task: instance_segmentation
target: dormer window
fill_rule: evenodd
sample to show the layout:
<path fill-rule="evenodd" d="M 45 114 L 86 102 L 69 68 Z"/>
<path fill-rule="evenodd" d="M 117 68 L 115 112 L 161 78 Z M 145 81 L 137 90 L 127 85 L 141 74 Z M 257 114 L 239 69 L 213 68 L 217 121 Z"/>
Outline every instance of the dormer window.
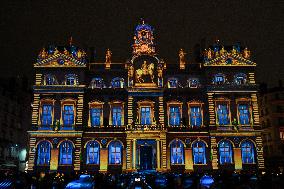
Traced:
<path fill-rule="evenodd" d="M 54 75 L 48 74 L 46 75 L 45 76 L 44 81 L 44 85 L 56 85 L 57 83 L 56 77 Z"/>
<path fill-rule="evenodd" d="M 218 85 L 226 83 L 225 82 L 225 75 L 223 74 L 216 74 L 214 77 L 213 83 Z"/>
<path fill-rule="evenodd" d="M 113 80 L 112 78 L 111 87 L 114 88 L 124 88 L 124 79 L 122 78 L 114 78 Z"/>
<path fill-rule="evenodd" d="M 240 73 L 238 74 L 236 74 L 234 78 L 234 80 L 235 84 L 239 85 L 246 84 L 247 78 L 246 74 Z"/>
<path fill-rule="evenodd" d="M 172 78 L 168 79 L 168 83 L 167 81 L 168 85 L 167 83 L 168 88 L 177 88 L 178 86 L 178 79 L 176 78 Z"/>
<path fill-rule="evenodd" d="M 90 85 L 90 88 L 94 89 L 95 88 L 103 88 L 104 87 L 104 83 L 102 78 L 93 78 Z"/>
<path fill-rule="evenodd" d="M 77 84 L 76 75 L 74 74 L 67 74 L 65 77 L 65 84 L 68 85 L 76 85 Z"/>
<path fill-rule="evenodd" d="M 197 88 L 199 84 L 199 79 L 195 78 L 190 78 L 188 81 L 188 87 L 191 88 Z"/>

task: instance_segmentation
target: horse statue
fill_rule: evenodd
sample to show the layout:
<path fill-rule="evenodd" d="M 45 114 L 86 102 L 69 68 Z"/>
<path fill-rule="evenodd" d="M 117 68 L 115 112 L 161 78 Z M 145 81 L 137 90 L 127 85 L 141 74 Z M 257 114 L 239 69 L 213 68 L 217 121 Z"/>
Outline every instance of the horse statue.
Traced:
<path fill-rule="evenodd" d="M 137 69 L 136 72 L 136 81 L 140 83 L 145 81 L 144 80 L 142 77 L 144 75 L 150 75 L 150 77 L 153 84 L 154 80 L 154 64 L 152 63 L 151 62 L 148 66 L 145 60 L 144 63 L 142 65 L 141 69 Z"/>

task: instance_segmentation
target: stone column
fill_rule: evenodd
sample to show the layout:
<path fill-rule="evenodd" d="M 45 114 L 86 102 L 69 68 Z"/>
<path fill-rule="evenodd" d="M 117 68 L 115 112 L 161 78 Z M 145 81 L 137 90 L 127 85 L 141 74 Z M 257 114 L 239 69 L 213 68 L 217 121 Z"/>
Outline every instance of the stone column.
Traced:
<path fill-rule="evenodd" d="M 160 170 L 161 166 L 161 162 L 160 149 L 160 140 L 158 140 L 156 141 L 157 149 L 157 170 Z"/>
<path fill-rule="evenodd" d="M 100 172 L 107 172 L 108 162 L 108 148 L 100 148 Z"/>
<path fill-rule="evenodd" d="M 133 154 L 132 152 L 133 157 L 131 158 L 133 158 L 132 167 L 135 171 L 136 167 L 136 139 L 133 139 Z"/>
<path fill-rule="evenodd" d="M 241 170 L 242 168 L 242 161 L 241 152 L 241 148 L 234 148 L 234 156 L 235 170 Z"/>
<path fill-rule="evenodd" d="M 193 159 L 192 152 L 192 148 L 185 148 L 185 170 L 188 171 L 193 171 Z"/>

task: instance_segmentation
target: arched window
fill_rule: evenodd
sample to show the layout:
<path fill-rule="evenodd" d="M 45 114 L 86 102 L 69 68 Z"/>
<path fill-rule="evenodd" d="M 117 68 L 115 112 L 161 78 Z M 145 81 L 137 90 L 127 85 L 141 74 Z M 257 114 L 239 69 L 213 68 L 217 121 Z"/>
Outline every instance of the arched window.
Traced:
<path fill-rule="evenodd" d="M 218 85 L 226 83 L 225 82 L 225 75 L 220 73 L 219 73 L 215 75 L 213 79 L 213 83 Z"/>
<path fill-rule="evenodd" d="M 87 143 L 86 148 L 87 155 L 86 160 L 86 164 L 94 164 L 98 165 L 99 163 L 99 155 L 100 147 L 98 142 L 94 141 L 91 141 Z"/>
<path fill-rule="evenodd" d="M 49 142 L 47 141 L 41 141 L 37 146 L 37 165 L 49 165 L 50 163 L 50 153 L 51 147 Z"/>
<path fill-rule="evenodd" d="M 171 164 L 184 164 L 184 145 L 180 140 L 176 139 L 177 140 L 172 141 L 171 145 L 170 143 L 171 157 Z"/>
<path fill-rule="evenodd" d="M 224 141 L 220 141 L 219 146 L 219 161 L 221 165 L 225 164 L 229 164 L 233 163 L 232 146 L 232 144 L 227 140 L 222 140 Z"/>
<path fill-rule="evenodd" d="M 75 74 L 67 74 L 65 77 L 65 84 L 68 85 L 76 85 L 77 83 L 76 77 L 77 78 Z"/>
<path fill-rule="evenodd" d="M 255 163 L 255 151 L 254 144 L 250 141 L 245 141 L 243 142 L 242 142 L 241 146 L 242 162 L 242 163 L 246 164 L 250 164 Z"/>
<path fill-rule="evenodd" d="M 91 82 L 89 87 L 93 89 L 96 88 L 101 88 L 99 89 L 104 88 L 104 83 L 103 79 L 98 77 L 99 78 L 93 78 Z"/>
<path fill-rule="evenodd" d="M 72 142 L 68 141 L 65 141 L 60 144 L 60 164 L 63 165 L 72 165 L 73 153 L 73 147 Z"/>
<path fill-rule="evenodd" d="M 176 78 L 169 78 L 167 83 L 169 84 L 167 84 L 168 88 L 177 88 L 178 86 L 178 79 Z"/>
<path fill-rule="evenodd" d="M 109 151 L 109 164 L 121 164 L 122 160 L 122 145 L 120 141 L 112 141 L 109 145 L 108 149 Z"/>
<path fill-rule="evenodd" d="M 236 74 L 234 77 L 234 83 L 238 85 L 246 84 L 247 80 L 247 78 L 246 74 L 242 73 L 238 73 L 240 74 Z"/>
<path fill-rule="evenodd" d="M 188 79 L 188 87 L 191 88 L 197 88 L 199 84 L 199 79 L 195 78 L 192 78 Z"/>
<path fill-rule="evenodd" d="M 114 88 L 124 88 L 124 79 L 122 78 L 117 78 L 119 77 L 112 79 L 111 83 L 111 87 Z"/>
<path fill-rule="evenodd" d="M 206 151 L 205 153 L 206 148 L 206 144 L 202 141 L 197 141 L 192 144 L 193 156 L 194 164 L 206 164 Z"/>
<path fill-rule="evenodd" d="M 56 77 L 55 76 L 51 74 L 47 74 L 46 76 L 45 74 L 45 78 L 44 85 L 56 85 L 57 83 Z"/>

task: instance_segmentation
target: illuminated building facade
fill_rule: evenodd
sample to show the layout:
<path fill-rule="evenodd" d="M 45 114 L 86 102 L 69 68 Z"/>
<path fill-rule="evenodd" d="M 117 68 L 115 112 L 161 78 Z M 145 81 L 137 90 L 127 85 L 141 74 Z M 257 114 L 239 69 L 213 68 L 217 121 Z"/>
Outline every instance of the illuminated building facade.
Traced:
<path fill-rule="evenodd" d="M 134 36 L 133 51 L 129 61 L 118 63 L 111 60 L 112 52 L 108 49 L 106 53 L 105 62 L 88 62 L 84 51 L 71 43 L 65 47 L 57 47 L 51 46 L 41 51 L 34 67 L 36 73 L 35 78 L 32 120 L 32 129 L 29 133 L 29 144 L 30 148 L 28 169 L 38 171 L 47 170 L 81 170 L 107 172 L 145 170 L 170 171 L 196 171 L 225 169 L 236 170 L 250 169 L 255 170 L 264 168 L 261 133 L 259 121 L 257 98 L 257 88 L 254 78 L 255 63 L 250 60 L 250 51 L 246 48 L 242 49 L 238 46 L 226 48 L 216 43 L 202 54 L 203 62 L 199 63 L 186 62 L 185 53 L 182 49 L 178 52 L 179 60 L 176 64 L 165 62 L 157 55 L 154 42 L 153 28 L 144 22 L 136 27 Z"/>
<path fill-rule="evenodd" d="M 284 169 L 284 89 L 281 79 L 279 82 L 279 86 L 271 88 L 267 88 L 266 86 L 262 87 L 259 100 L 260 114 L 260 119 L 263 131 L 262 133 L 264 152 L 264 156 L 266 168 L 280 168 Z"/>

